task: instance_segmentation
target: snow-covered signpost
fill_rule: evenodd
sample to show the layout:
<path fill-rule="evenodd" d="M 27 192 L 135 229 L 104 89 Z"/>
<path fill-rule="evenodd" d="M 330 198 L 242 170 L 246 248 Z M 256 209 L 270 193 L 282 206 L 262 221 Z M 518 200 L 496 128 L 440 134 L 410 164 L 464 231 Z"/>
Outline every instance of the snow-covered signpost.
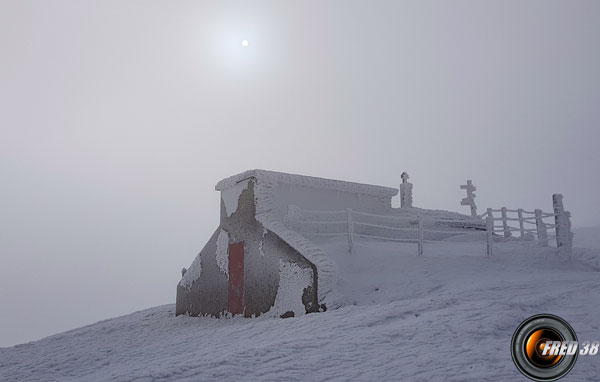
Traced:
<path fill-rule="evenodd" d="M 462 199 L 461 204 L 462 205 L 466 205 L 470 206 L 471 214 L 472 217 L 476 218 L 478 217 L 476 209 L 477 209 L 474 198 L 475 199 L 476 195 L 474 193 L 475 190 L 476 192 L 476 187 L 472 184 L 472 180 L 467 180 L 467 184 L 465 185 L 461 185 L 460 188 L 462 189 L 466 189 L 467 195 L 467 197 Z"/>
<path fill-rule="evenodd" d="M 408 182 L 409 176 L 406 171 L 401 174 L 402 183 L 400 185 L 401 208 L 412 207 L 413 200 L 412 199 L 412 183 Z"/>

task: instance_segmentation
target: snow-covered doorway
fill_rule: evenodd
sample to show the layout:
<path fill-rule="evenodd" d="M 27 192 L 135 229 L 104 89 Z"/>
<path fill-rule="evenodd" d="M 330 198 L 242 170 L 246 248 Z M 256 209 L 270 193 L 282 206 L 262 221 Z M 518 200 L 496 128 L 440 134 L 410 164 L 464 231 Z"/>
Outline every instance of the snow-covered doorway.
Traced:
<path fill-rule="evenodd" d="M 244 267 L 244 242 L 240 242 L 238 243 L 233 243 L 229 245 L 229 260 L 228 264 L 229 272 L 228 301 L 228 311 L 233 314 L 243 314 L 243 299 Z"/>

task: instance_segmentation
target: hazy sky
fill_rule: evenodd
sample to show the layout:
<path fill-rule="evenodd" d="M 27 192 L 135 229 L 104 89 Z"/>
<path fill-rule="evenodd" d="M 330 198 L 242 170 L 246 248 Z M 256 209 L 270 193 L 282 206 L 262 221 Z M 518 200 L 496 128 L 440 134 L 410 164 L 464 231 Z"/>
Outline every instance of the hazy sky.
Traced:
<path fill-rule="evenodd" d="M 464 192 L 458 186 L 473 178 L 479 207 L 551 208 L 551 193 L 562 192 L 575 226 L 600 225 L 599 139 L 600 135 L 600 1 L 388 1 L 86 1 L 0 1 L 0 346 L 12 345 L 158 304 L 173 303 L 181 268 L 190 264 L 218 224 L 219 195 L 213 187 L 218 180 L 252 167 L 397 187 L 402 171 L 408 171 L 414 184 L 414 201 L 416 206 L 469 212 L 459 204 Z"/>

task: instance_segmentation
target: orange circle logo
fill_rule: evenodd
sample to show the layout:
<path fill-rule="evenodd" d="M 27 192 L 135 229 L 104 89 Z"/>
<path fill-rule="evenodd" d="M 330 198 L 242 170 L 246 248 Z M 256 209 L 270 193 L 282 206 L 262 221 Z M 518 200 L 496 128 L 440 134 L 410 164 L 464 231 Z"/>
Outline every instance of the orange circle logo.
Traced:
<path fill-rule="evenodd" d="M 514 364 L 523 375 L 535 381 L 555 381 L 568 374 L 575 364 L 578 355 L 577 348 L 577 337 L 572 327 L 563 319 L 553 315 L 543 314 L 530 317 L 521 323 L 514 334 L 511 343 L 511 353 Z"/>

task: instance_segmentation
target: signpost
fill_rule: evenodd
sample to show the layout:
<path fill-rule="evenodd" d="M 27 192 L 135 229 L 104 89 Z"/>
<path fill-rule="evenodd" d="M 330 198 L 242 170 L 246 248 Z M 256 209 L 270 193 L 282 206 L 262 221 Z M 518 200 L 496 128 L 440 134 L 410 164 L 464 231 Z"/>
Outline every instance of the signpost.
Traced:
<path fill-rule="evenodd" d="M 461 185 L 460 188 L 462 189 L 466 189 L 467 195 L 467 197 L 462 199 L 461 204 L 462 205 L 466 205 L 470 206 L 471 214 L 472 217 L 476 218 L 478 217 L 476 209 L 477 209 L 474 198 L 475 199 L 476 195 L 474 193 L 475 190 L 476 192 L 476 187 L 472 184 L 472 180 L 467 180 L 467 184 L 465 185 Z"/>

